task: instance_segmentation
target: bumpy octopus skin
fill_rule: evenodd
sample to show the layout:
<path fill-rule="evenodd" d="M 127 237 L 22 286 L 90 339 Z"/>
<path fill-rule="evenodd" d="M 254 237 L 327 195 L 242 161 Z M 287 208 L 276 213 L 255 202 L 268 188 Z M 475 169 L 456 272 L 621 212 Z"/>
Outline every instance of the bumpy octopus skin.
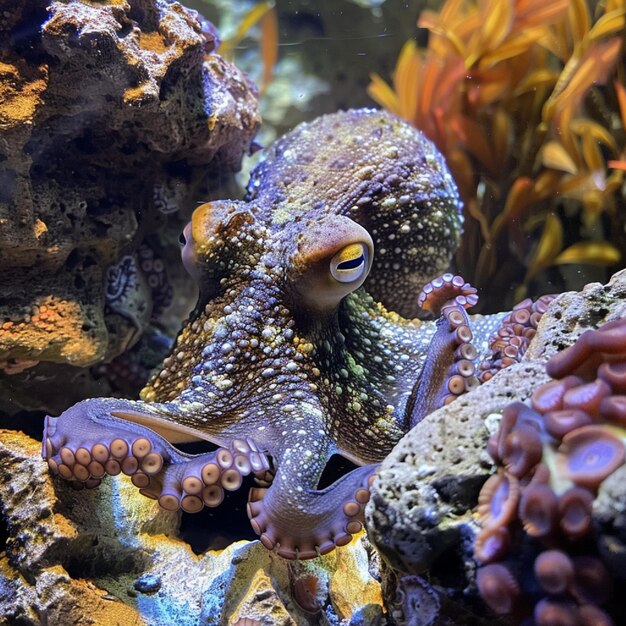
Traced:
<path fill-rule="evenodd" d="M 141 401 L 100 398 L 80 402 L 57 418 L 47 417 L 43 453 L 52 471 L 79 487 L 96 487 L 104 476 L 126 473 L 145 496 L 156 498 L 165 509 L 195 512 L 206 506 L 219 506 L 225 490 L 239 489 L 243 476 L 253 473 L 261 486 L 251 489 L 247 513 L 263 544 L 285 558 L 313 558 L 349 541 L 362 527 L 363 512 L 375 468 L 405 432 L 432 411 L 472 386 L 477 355 L 472 339 L 487 352 L 487 340 L 502 317 L 474 317 L 471 325 L 465 310 L 476 302 L 476 291 L 452 273 L 428 282 L 446 268 L 459 241 L 462 222 L 458 192 L 440 154 L 418 131 L 387 113 L 371 110 L 354 110 L 326 116 L 298 127 L 270 147 L 251 177 L 245 201 L 215 201 L 197 208 L 184 232 L 183 262 L 200 287 L 200 300 L 180 333 L 172 353 L 141 393 Z M 321 491 L 317 486 L 327 461 L 337 453 L 360 465 Z M 197 440 L 212 442 L 218 449 L 198 456 L 182 453 L 174 444 Z M 435 322 L 413 319 L 419 307 L 435 315 Z"/>

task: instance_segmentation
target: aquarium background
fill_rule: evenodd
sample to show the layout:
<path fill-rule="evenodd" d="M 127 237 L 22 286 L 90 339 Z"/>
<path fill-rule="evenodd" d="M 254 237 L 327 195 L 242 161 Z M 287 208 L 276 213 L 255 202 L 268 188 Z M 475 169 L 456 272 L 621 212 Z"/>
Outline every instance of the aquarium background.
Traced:
<path fill-rule="evenodd" d="M 456 261 L 458 269 L 482 290 L 480 310 L 490 312 L 511 306 L 527 295 L 578 288 L 592 280 L 605 280 L 620 264 L 624 241 L 623 195 L 624 105 L 623 27 L 621 2 L 555 2 L 546 3 L 449 2 L 439 3 L 345 3 L 279 3 L 275 8 L 277 23 L 277 58 L 272 79 L 262 91 L 259 106 L 265 122 L 259 138 L 274 139 L 270 128 L 281 134 L 292 124 L 291 114 L 303 120 L 341 108 L 378 105 L 404 118 L 425 133 L 447 157 L 465 201 L 466 233 Z M 269 38 L 260 26 L 255 33 L 259 48 L 252 47 L 254 28 L 232 50 L 237 62 L 263 85 L 263 67 L 257 56 Z M 225 32 L 234 27 L 221 13 Z"/>
<path fill-rule="evenodd" d="M 581 289 L 591 281 L 605 282 L 623 266 L 626 247 L 626 105 L 623 0 L 430 1 L 356 0 L 246 2 L 188 0 L 182 4 L 204 16 L 201 32 L 192 31 L 180 9 L 173 9 L 167 37 L 157 27 L 157 5 L 176 5 L 170 2 L 131 1 L 131 18 L 141 24 L 141 35 L 128 23 L 115 39 L 108 34 L 110 5 L 122 14 L 124 2 L 0 0 L 0 427 L 40 440 L 43 415 L 56 415 L 83 398 L 106 396 L 134 398 L 168 353 L 182 322 L 196 302 L 197 290 L 180 261 L 179 236 L 195 207 L 209 200 L 242 197 L 249 174 L 264 147 L 300 123 L 340 109 L 379 106 L 401 117 L 426 134 L 445 156 L 460 189 L 464 207 L 464 238 L 451 267 L 479 290 L 478 313 L 508 310 L 524 298 Z M 183 530 L 192 549 L 221 548 L 250 530 L 220 528 L 208 537 L 184 515 Z M 67 566 L 78 579 L 91 573 L 84 561 Z M 0 527 L 0 554 L 13 539 L 13 532 Z M 133 553 L 131 570 L 143 558 Z"/>

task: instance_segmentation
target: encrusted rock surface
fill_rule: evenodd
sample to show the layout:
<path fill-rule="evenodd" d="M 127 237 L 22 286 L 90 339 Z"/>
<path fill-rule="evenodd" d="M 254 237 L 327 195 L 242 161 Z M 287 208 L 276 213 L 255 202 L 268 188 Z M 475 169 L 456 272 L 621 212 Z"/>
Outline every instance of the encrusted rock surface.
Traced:
<path fill-rule="evenodd" d="M 370 572 L 375 559 L 363 540 L 308 563 L 288 563 L 263 548 L 258 542 L 237 541 L 222 552 L 208 550 L 197 556 L 179 536 L 179 514 L 162 511 L 156 504 L 138 495 L 126 477 L 107 479 L 99 489 L 77 493 L 62 482 L 54 484 L 39 456 L 41 444 L 16 431 L 0 431 L 0 503 L 7 544 L 0 547 L 0 625 L 130 624 L 233 625 L 245 617 L 263 624 L 321 624 L 384 625 L 380 587 Z M 480 487 L 494 468 L 486 452 L 486 440 L 499 424 L 495 414 L 513 400 L 526 400 L 537 386 L 548 379 L 543 364 L 548 356 L 572 343 L 586 329 L 626 314 L 626 271 L 616 275 L 608 286 L 593 283 L 580 293 L 567 293 L 557 298 L 544 318 L 524 362 L 500 372 L 491 381 L 432 415 L 406 436 L 383 464 L 373 488 L 373 499 L 367 510 L 370 537 L 388 563 L 383 568 L 383 586 L 392 616 L 404 624 L 492 624 L 494 619 L 477 602 L 474 581 L 476 565 L 472 557 L 472 541 L 477 529 L 474 507 Z M 626 555 L 624 467 L 605 481 L 595 504 L 599 548 L 612 572 L 623 572 Z"/>
<path fill-rule="evenodd" d="M 126 476 L 104 481 L 98 490 L 77 492 L 61 482 L 54 484 L 40 455 L 41 444 L 16 431 L 0 431 L 0 509 L 7 545 L 0 544 L 0 626 L 45 624 L 49 626 L 85 625 L 164 626 L 175 623 L 181 626 L 231 625 L 246 617 L 263 625 L 304 626 L 316 624 L 335 624 L 371 626 L 383 625 L 380 586 L 369 572 L 369 555 L 363 539 L 310 563 L 290 563 L 268 551 L 258 542 L 238 541 L 222 551 L 208 551 L 196 556 L 188 544 L 178 538 L 179 514 L 163 511 L 156 503 L 139 495 Z"/>
<path fill-rule="evenodd" d="M 0 369 L 17 376 L 40 361 L 85 368 L 122 353 L 135 343 L 158 309 L 159 285 L 138 281 L 127 261 L 121 312 L 108 305 L 117 296 L 109 268 L 133 256 L 147 236 L 160 262 L 170 266 L 168 247 L 177 241 L 166 230 L 178 233 L 197 201 L 205 199 L 210 177 L 237 169 L 259 125 L 256 89 L 247 77 L 213 51 L 214 34 L 207 22 L 175 1 L 143 0 L 88 2 L 69 0 L 18 2 L 0 0 L 0 37 L 7 42 L 0 51 L 0 317 Z M 174 281 L 178 261 L 168 268 Z M 133 304 L 138 300 L 144 303 L 139 315 Z M 36 392 L 32 379 L 28 383 L 30 393 Z"/>
<path fill-rule="evenodd" d="M 480 489 L 495 467 L 487 452 L 487 440 L 499 425 L 498 413 L 512 401 L 526 401 L 540 384 L 549 380 L 544 368 L 545 361 L 554 353 L 572 344 L 587 329 L 626 315 L 626 270 L 615 275 L 607 286 L 596 283 L 588 285 L 579 293 L 570 292 L 561 295 L 554 301 L 540 323 L 538 332 L 522 362 L 504 370 L 479 388 L 429 416 L 402 439 L 380 468 L 372 489 L 372 498 L 366 510 L 367 526 L 370 539 L 394 571 L 391 578 L 428 574 L 429 583 L 446 598 L 478 609 L 474 584 L 476 565 L 472 553 L 472 543 L 478 528 L 475 507 Z M 626 553 L 626 493 L 624 480 L 626 470 L 623 466 L 605 481 L 594 504 L 594 516 L 599 530 L 598 541 L 612 571 L 623 573 Z M 402 612 L 401 601 L 391 589 L 386 595 L 390 605 Z"/>

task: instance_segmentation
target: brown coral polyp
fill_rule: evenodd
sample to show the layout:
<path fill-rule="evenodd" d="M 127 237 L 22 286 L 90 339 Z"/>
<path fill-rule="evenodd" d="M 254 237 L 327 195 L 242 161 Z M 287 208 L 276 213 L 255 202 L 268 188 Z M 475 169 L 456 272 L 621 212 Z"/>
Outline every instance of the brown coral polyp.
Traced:
<path fill-rule="evenodd" d="M 626 319 L 622 318 L 606 323 L 596 331 L 591 331 L 588 340 L 588 345 L 590 349 L 595 351 L 613 355 L 626 355 Z"/>
<path fill-rule="evenodd" d="M 577 607 L 571 602 L 563 600 L 556 600 L 544 598 L 538 602 L 535 608 L 534 613 L 535 624 L 538 626 L 580 626 Z"/>
<path fill-rule="evenodd" d="M 564 473 L 571 481 L 580 486 L 594 490 L 598 488 L 602 481 L 623 464 L 626 458 L 626 452 L 624 445 L 620 439 L 606 431 L 601 425 L 589 425 L 577 429 L 565 435 L 559 451 L 565 455 Z"/>
<path fill-rule="evenodd" d="M 604 380 L 596 379 L 595 381 L 572 388 L 566 391 L 563 397 L 563 408 L 577 408 L 585 411 L 592 416 L 597 416 L 600 404 L 603 399 L 611 394 L 611 387 Z"/>
<path fill-rule="evenodd" d="M 594 497 L 590 491 L 581 487 L 572 487 L 560 496 L 559 501 L 559 521 L 561 529 L 569 539 L 574 540 L 582 538 L 590 532 L 592 520 L 591 515 L 592 505 Z"/>
<path fill-rule="evenodd" d="M 492 445 L 495 456 L 491 454 L 495 461 L 502 461 L 506 455 L 507 446 L 506 442 L 509 435 L 518 430 L 523 430 L 529 433 L 528 437 L 532 436 L 529 432 L 534 431 L 540 434 L 543 430 L 542 417 L 535 411 L 523 403 L 519 402 L 515 402 L 507 406 L 503 413 L 499 431 Z"/>
<path fill-rule="evenodd" d="M 580 607 L 580 611 L 579 613 L 581 626 L 615 626 L 615 623 L 607 613 L 598 607 L 592 604 L 588 604 Z"/>
<path fill-rule="evenodd" d="M 489 564 L 479 569 L 477 576 L 477 584 L 480 592 L 487 605 L 497 614 L 504 615 L 512 613 L 517 605 L 520 595 L 520 590 L 519 585 L 513 575 L 507 567 L 501 564 Z"/>
<path fill-rule="evenodd" d="M 602 605 L 606 603 L 610 598 L 613 591 L 612 579 L 607 569 L 599 558 L 583 555 L 573 558 L 574 571 L 575 573 L 573 594 L 581 604 L 589 603 L 593 604 Z"/>
<path fill-rule="evenodd" d="M 537 431 L 532 427 L 527 425 L 522 428 L 517 428 L 507 436 L 504 442 L 502 460 L 507 472 L 519 478 L 525 475 L 542 459 L 543 447 L 541 439 Z"/>
<path fill-rule="evenodd" d="M 605 418 L 622 426 L 626 426 L 626 395 L 620 395 L 618 396 L 613 396 L 603 399 L 600 406 L 600 415 Z"/>
<path fill-rule="evenodd" d="M 560 440 L 568 433 L 575 429 L 591 424 L 592 420 L 588 413 L 580 409 L 571 408 L 547 412 L 544 416 L 545 427 L 547 432 L 555 438 Z"/>
<path fill-rule="evenodd" d="M 598 370 L 598 377 L 608 383 L 613 391 L 621 394 L 626 393 L 626 362 L 606 362 L 601 364 Z"/>
<path fill-rule="evenodd" d="M 551 411 L 563 409 L 563 397 L 568 390 L 585 382 L 581 378 L 574 376 L 569 376 L 561 380 L 551 381 L 539 387 L 533 394 L 531 398 L 532 407 L 537 411 L 541 413 L 545 413 Z"/>
<path fill-rule="evenodd" d="M 485 528 L 477 535 L 474 545 L 474 553 L 476 558 L 482 563 L 490 563 L 501 559 L 508 553 L 511 543 L 511 538 L 509 530 L 506 526 L 497 526 L 489 528 Z"/>
<path fill-rule="evenodd" d="M 543 590 L 548 593 L 556 595 L 564 593 L 574 581 L 574 569 L 572 561 L 567 554 L 559 550 L 547 550 L 540 554 L 535 561 L 534 566 L 535 577 Z"/>
<path fill-rule="evenodd" d="M 557 528 L 558 512 L 558 499 L 552 488 L 546 484 L 539 482 L 533 482 L 525 488 L 520 501 L 519 514 L 527 534 L 533 537 L 544 537 L 549 535 Z"/>
<path fill-rule="evenodd" d="M 484 527 L 487 528 L 495 526 L 506 525 L 514 519 L 519 497 L 519 483 L 516 478 L 501 471 L 488 479 L 483 486 L 479 495 L 478 504 L 478 512 Z"/>
<path fill-rule="evenodd" d="M 560 379 L 568 375 L 575 374 L 589 359 L 592 354 L 592 351 L 589 345 L 589 336 L 595 331 L 587 330 L 578 338 L 575 344 L 552 356 L 546 364 L 546 371 L 551 378 Z"/>
<path fill-rule="evenodd" d="M 601 363 L 617 359 L 622 362 L 626 356 L 626 321 L 624 317 L 607 323 L 597 330 L 587 330 L 579 337 L 575 344 L 553 356 L 546 365 L 546 371 L 553 378 L 562 378 L 567 375 L 574 374 L 589 380 L 594 377 Z"/>

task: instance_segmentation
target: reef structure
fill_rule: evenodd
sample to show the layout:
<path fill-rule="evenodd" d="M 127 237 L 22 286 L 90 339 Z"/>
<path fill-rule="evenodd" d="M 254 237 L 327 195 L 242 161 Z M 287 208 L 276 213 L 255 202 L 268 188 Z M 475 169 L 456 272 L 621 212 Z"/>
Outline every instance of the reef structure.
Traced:
<path fill-rule="evenodd" d="M 478 570 L 478 587 L 487 604 L 497 613 L 523 618 L 525 609 L 533 608 L 534 623 L 545 626 L 557 620 L 564 624 L 598 625 L 615 623 L 602 607 L 611 600 L 612 577 L 602 560 L 602 549 L 593 543 L 593 503 L 603 482 L 625 463 L 626 383 L 626 318 L 620 318 L 583 333 L 575 344 L 553 356 L 546 364 L 546 371 L 554 380 L 540 386 L 533 394 L 530 405 L 518 402 L 505 407 L 499 431 L 489 439 L 489 453 L 500 469 L 484 485 L 479 495 L 479 512 L 482 529 L 475 541 L 475 557 L 485 565 Z M 522 552 L 523 559 L 504 563 L 508 555 Z M 524 570 L 535 552 L 532 573 Z"/>
<path fill-rule="evenodd" d="M 152 0 L 86 3 L 77 0 L 20 3 L 0 1 L 0 35 L 7 44 L 0 49 L 0 267 L 0 392 L 4 407 L 57 409 L 62 405 L 53 394 L 59 380 L 73 380 L 65 402 L 82 398 L 97 388 L 87 367 L 109 361 L 128 350 L 155 321 L 176 333 L 163 313 L 168 289 L 147 266 L 146 251 L 151 250 L 155 263 L 169 266 L 160 274 L 176 287 L 177 295 L 186 297 L 177 245 L 178 232 L 190 214 L 198 195 L 204 195 L 216 176 L 238 169 L 259 125 L 256 89 L 246 76 L 216 53 L 217 37 L 213 27 L 196 13 L 175 2 Z"/>

